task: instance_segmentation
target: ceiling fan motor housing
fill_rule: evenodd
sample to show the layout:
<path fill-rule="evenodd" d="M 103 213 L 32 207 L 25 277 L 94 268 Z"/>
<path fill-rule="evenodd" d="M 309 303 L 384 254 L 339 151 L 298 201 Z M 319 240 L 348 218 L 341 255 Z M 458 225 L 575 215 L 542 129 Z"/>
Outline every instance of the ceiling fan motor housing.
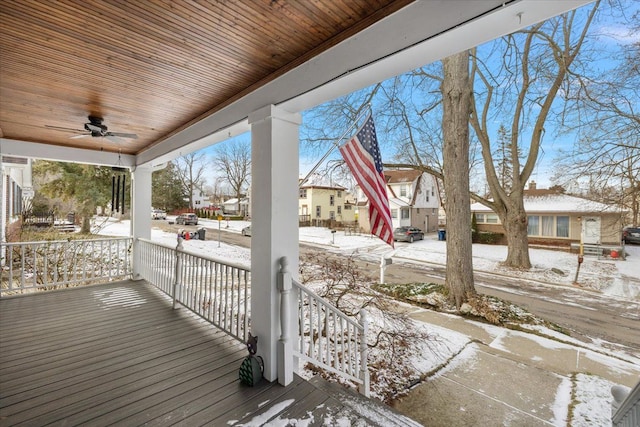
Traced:
<path fill-rule="evenodd" d="M 102 124 L 103 119 L 99 117 L 93 116 L 87 116 L 90 122 L 84 124 L 84 129 L 92 133 L 90 134 L 95 137 L 104 136 L 108 130 L 107 126 Z"/>

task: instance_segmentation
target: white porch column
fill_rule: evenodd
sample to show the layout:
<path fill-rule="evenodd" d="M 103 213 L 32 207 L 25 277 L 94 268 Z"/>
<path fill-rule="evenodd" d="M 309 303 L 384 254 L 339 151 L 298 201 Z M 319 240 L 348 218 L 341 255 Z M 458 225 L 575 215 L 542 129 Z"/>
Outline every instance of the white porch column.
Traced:
<path fill-rule="evenodd" d="M 277 107 L 269 105 L 249 115 L 252 138 L 252 188 L 251 197 L 252 229 L 251 254 L 251 324 L 252 334 L 259 336 L 258 353 L 265 359 L 264 376 L 269 381 L 277 380 L 277 345 L 280 333 L 279 316 L 279 294 L 277 286 L 277 276 L 279 272 L 279 259 L 283 256 L 287 258 L 290 272 L 297 278 L 299 251 L 298 222 L 299 136 L 299 126 L 301 119 L 300 114 L 287 112 Z M 294 304 L 290 304 L 290 331 L 297 331 L 296 325 L 297 317 Z"/>
<path fill-rule="evenodd" d="M 149 239 L 151 234 L 151 199 L 152 187 L 151 183 L 152 171 L 151 167 L 136 167 L 133 171 L 131 175 L 131 234 L 134 239 L 132 260 L 133 264 L 133 279 L 138 280 L 142 279 L 140 272 L 140 257 L 139 246 L 136 240 L 138 238 L 144 238 Z"/>

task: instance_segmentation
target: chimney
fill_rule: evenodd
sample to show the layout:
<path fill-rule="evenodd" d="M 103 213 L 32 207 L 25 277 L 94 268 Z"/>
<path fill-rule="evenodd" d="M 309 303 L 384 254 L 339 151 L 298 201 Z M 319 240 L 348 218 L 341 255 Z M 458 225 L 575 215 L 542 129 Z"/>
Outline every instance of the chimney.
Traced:
<path fill-rule="evenodd" d="M 529 186 L 529 190 L 534 190 L 538 189 L 536 187 L 536 182 L 534 181 L 530 181 Z"/>

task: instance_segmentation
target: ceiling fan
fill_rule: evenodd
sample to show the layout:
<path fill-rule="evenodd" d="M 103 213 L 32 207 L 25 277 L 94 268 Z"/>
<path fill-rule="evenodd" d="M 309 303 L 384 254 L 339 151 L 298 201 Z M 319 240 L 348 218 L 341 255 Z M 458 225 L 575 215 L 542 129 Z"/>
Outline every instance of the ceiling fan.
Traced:
<path fill-rule="evenodd" d="M 119 138 L 138 139 L 138 135 L 131 133 L 109 132 L 107 126 L 103 124 L 103 118 L 90 115 L 88 118 L 89 122 L 84 124 L 84 130 L 45 125 L 49 128 L 69 132 L 80 133 L 71 137 L 72 139 L 87 137 L 105 137 L 109 139 L 116 140 Z"/>

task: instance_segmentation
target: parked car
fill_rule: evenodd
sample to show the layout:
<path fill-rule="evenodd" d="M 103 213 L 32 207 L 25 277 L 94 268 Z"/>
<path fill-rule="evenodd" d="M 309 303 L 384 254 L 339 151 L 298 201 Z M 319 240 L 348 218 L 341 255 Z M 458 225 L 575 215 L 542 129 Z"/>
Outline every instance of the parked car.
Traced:
<path fill-rule="evenodd" d="M 189 225 L 198 225 L 198 218 L 196 214 L 194 213 L 184 213 L 177 216 L 176 220 L 176 224 Z"/>
<path fill-rule="evenodd" d="M 424 234 L 422 230 L 418 228 L 414 227 L 402 226 L 404 227 L 399 227 L 394 230 L 393 235 L 394 241 L 405 241 L 411 243 L 417 240 L 424 240 Z"/>
<path fill-rule="evenodd" d="M 625 244 L 630 243 L 640 244 L 640 227 L 624 227 L 622 233 L 622 240 Z"/>
<path fill-rule="evenodd" d="M 154 220 L 162 219 L 166 219 L 166 212 L 162 210 L 158 209 L 153 209 L 151 214 L 151 218 Z"/>
<path fill-rule="evenodd" d="M 241 230 L 241 234 L 244 236 L 251 236 L 251 225 L 250 225 L 246 227 L 245 227 Z"/>

